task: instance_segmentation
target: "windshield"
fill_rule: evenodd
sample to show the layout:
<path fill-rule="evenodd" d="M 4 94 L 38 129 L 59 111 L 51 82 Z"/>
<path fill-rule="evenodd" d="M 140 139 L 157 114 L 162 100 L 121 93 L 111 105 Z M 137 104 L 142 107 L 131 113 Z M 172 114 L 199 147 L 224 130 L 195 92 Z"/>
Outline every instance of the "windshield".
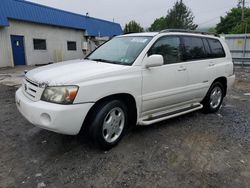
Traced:
<path fill-rule="evenodd" d="M 125 65 L 132 65 L 141 52 L 150 41 L 153 37 L 136 37 L 124 36 L 122 37 L 116 37 L 104 44 L 97 49 L 86 58 L 87 59 L 95 61 L 99 61 L 109 63 Z"/>

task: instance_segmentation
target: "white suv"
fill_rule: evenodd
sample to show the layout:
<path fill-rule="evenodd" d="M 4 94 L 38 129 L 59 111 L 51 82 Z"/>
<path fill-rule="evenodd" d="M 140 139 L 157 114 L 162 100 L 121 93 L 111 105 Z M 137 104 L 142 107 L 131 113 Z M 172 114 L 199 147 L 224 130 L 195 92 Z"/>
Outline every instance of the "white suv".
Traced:
<path fill-rule="evenodd" d="M 220 107 L 229 87 L 231 87 L 235 79 L 232 60 L 229 50 L 223 39 L 216 36 L 203 33 L 174 30 L 166 30 L 159 33 L 147 33 L 131 34 L 115 37 L 101 46 L 93 52 L 84 60 L 69 61 L 38 68 L 27 73 L 22 86 L 16 93 L 16 101 L 18 109 L 27 120 L 39 127 L 62 134 L 75 135 L 83 131 L 88 133 L 95 143 L 104 149 L 109 149 L 118 143 L 124 134 L 125 130 L 135 125 L 148 125 L 203 108 L 205 112 L 216 112 Z"/>

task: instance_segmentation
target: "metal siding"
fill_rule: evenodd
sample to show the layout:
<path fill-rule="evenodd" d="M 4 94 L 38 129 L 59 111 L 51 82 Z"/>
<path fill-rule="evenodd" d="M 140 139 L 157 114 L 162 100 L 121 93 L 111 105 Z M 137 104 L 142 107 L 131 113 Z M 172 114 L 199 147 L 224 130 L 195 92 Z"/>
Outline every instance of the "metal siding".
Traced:
<path fill-rule="evenodd" d="M 63 28 L 26 22 L 14 20 L 10 20 L 10 26 L 5 28 L 6 32 L 7 36 L 13 35 L 22 35 L 24 36 L 26 60 L 26 65 L 43 64 L 53 62 L 67 61 L 67 60 L 83 58 L 84 56 L 81 47 L 81 41 L 85 40 L 84 39 L 82 30 L 75 30 L 68 28 Z M 47 50 L 34 50 L 33 41 L 34 38 L 46 39 Z M 67 51 L 67 41 L 77 41 L 77 51 Z M 7 39 L 7 42 L 10 43 L 10 39 L 5 35 L 5 39 Z M 0 61 L 0 66 L 4 66 L 1 63 Z M 9 64 L 10 65 L 9 61 L 5 61 Z M 9 53 L 4 52 L 7 54 Z M 1 35 L 1 29 L 0 32 Z"/>
<path fill-rule="evenodd" d="M 92 36 L 110 36 L 119 35 L 123 33 L 120 25 L 119 24 L 103 20 L 85 16 L 60 10 L 37 4 L 21 0 L 1 0 L 0 13 L 0 25 L 4 26 L 8 26 L 8 18 L 26 21 L 38 23 L 51 25 L 72 28 L 76 29 L 87 30 L 88 34 Z"/>
<path fill-rule="evenodd" d="M 225 35 L 225 40 L 230 50 L 233 59 L 235 64 L 239 64 L 239 63 L 243 65 L 243 64 L 250 65 L 250 35 L 248 34 L 234 34 L 232 35 Z"/>
<path fill-rule="evenodd" d="M 8 34 L 6 27 L 2 28 L 0 28 L 0 58 L 1 56 L 0 61 L 0 67 L 13 66 L 12 51 L 10 43 L 10 36 Z"/>

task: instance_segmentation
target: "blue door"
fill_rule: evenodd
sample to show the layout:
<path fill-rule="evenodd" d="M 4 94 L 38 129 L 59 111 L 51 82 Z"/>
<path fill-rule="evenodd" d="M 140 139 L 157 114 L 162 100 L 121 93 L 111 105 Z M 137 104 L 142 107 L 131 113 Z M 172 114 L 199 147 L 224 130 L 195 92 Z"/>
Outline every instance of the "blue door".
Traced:
<path fill-rule="evenodd" d="M 11 35 L 12 52 L 13 52 L 14 65 L 25 65 L 25 58 L 24 41 L 24 37 L 22 36 Z"/>

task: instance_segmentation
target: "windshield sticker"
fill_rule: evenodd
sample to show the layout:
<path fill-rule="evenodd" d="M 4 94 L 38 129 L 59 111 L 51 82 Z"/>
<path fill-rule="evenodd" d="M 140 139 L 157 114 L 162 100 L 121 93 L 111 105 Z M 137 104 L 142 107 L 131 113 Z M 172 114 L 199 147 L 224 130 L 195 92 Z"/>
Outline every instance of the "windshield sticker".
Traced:
<path fill-rule="evenodd" d="M 130 41 L 132 42 L 141 43 L 145 43 L 149 40 L 148 39 L 142 38 L 134 38 Z"/>
<path fill-rule="evenodd" d="M 130 60 L 126 58 L 122 58 L 120 61 L 124 63 L 128 63 L 129 61 Z"/>

